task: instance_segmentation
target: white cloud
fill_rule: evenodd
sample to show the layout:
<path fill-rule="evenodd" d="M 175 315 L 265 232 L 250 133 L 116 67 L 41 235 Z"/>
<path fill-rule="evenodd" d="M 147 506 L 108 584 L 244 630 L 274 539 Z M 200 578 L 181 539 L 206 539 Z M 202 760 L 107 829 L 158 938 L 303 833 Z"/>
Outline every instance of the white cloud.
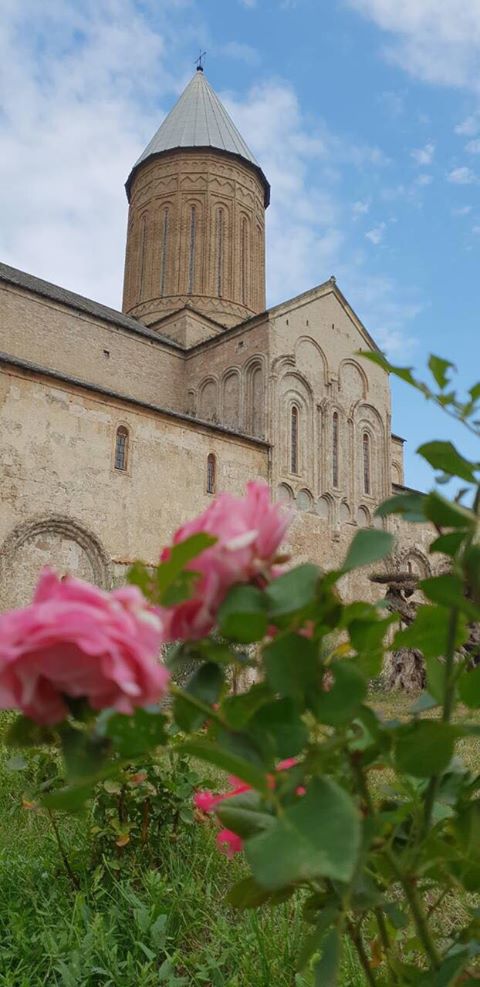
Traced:
<path fill-rule="evenodd" d="M 468 153 L 475 154 L 480 154 L 480 138 L 477 138 L 470 141 L 466 144 L 465 148 Z"/>
<path fill-rule="evenodd" d="M 427 173 L 422 173 L 416 177 L 414 184 L 420 187 L 426 187 L 430 185 L 433 181 L 433 176 Z"/>
<path fill-rule="evenodd" d="M 430 165 L 433 159 L 435 150 L 435 144 L 431 142 L 427 142 L 423 148 L 413 149 L 411 152 L 411 156 L 418 165 L 422 166 L 426 166 Z"/>
<path fill-rule="evenodd" d="M 411 74 L 433 83 L 463 86 L 468 86 L 478 90 L 478 57 L 480 50 L 480 0 L 395 0 L 346 0 L 350 7 L 374 21 L 379 27 L 392 36 L 392 42 L 385 50 L 386 56 L 400 65 Z"/>
<path fill-rule="evenodd" d="M 451 170 L 447 175 L 447 180 L 454 184 L 466 185 L 474 183 L 476 181 L 476 177 L 472 169 L 466 166 L 461 166 Z"/>
<path fill-rule="evenodd" d="M 453 216 L 465 216 L 472 212 L 472 205 L 465 205 L 465 206 L 454 208 L 451 211 Z"/>
<path fill-rule="evenodd" d="M 251 65 L 260 63 L 260 56 L 258 50 L 247 44 L 234 41 L 230 41 L 222 46 L 218 49 L 222 54 L 228 57 L 233 58 Z"/>
<path fill-rule="evenodd" d="M 472 232 L 476 235 L 480 235 L 480 225 L 474 225 L 472 228 Z"/>
<path fill-rule="evenodd" d="M 365 238 L 369 240 L 372 244 L 376 245 L 380 244 L 384 237 L 386 226 L 386 222 L 381 222 L 375 227 L 365 233 Z"/>
<path fill-rule="evenodd" d="M 474 113 L 465 119 L 459 124 L 455 126 L 455 133 L 464 136 L 472 137 L 478 134 L 480 130 L 480 113 Z"/>
<path fill-rule="evenodd" d="M 254 8 L 256 5 L 256 0 L 240 0 L 240 3 L 244 6 L 248 8 Z"/>
<path fill-rule="evenodd" d="M 354 219 L 358 219 L 359 217 L 368 213 L 370 208 L 370 202 L 367 200 L 358 200 L 353 204 L 352 208 L 352 212 Z"/>

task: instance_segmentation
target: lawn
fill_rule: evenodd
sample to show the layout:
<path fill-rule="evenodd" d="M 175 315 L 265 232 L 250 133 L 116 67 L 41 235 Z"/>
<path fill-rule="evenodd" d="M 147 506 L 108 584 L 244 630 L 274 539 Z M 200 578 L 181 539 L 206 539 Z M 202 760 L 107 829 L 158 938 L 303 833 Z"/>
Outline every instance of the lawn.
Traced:
<path fill-rule="evenodd" d="M 65 871 L 49 818 L 25 804 L 26 781 L 22 772 L 11 772 L 6 765 L 11 753 L 0 750 L 0 942 L 0 987 L 126 987 L 162 985 L 169 987 L 201 987 L 291 987 L 308 983 L 295 975 L 295 963 L 302 936 L 301 899 L 270 910 L 239 912 L 230 909 L 224 900 L 229 886 L 244 873 L 241 857 L 229 862 L 216 848 L 213 826 L 181 823 L 176 833 L 169 830 L 161 834 L 154 850 L 154 867 L 145 867 L 141 855 L 119 848 L 105 860 L 92 860 L 91 820 L 87 817 L 57 817 L 61 838 L 79 884 L 75 888 Z M 408 697 L 375 697 L 374 703 L 387 719 L 403 715 L 412 701 Z M 363 987 L 363 978 L 347 943 L 344 959 L 342 987 Z M 471 767 L 478 766 L 479 745 L 475 739 L 462 751 Z M 444 921 L 454 921 L 461 902 L 445 902 Z"/>

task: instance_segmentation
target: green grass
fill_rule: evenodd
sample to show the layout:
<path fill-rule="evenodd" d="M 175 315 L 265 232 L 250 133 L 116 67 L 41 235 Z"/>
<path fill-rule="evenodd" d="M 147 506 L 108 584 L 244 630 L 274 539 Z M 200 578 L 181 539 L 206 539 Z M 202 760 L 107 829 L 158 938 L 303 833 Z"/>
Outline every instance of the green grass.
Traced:
<path fill-rule="evenodd" d="M 78 817 L 58 816 L 62 839 L 80 885 L 76 890 L 66 874 L 48 818 L 22 805 L 26 782 L 23 772 L 10 772 L 7 767 L 8 753 L 0 749 L 0 987 L 148 987 L 164 984 L 169 987 L 288 987 L 307 984 L 295 975 L 295 966 L 303 931 L 300 899 L 273 909 L 240 913 L 229 908 L 225 900 L 229 886 L 244 873 L 241 859 L 227 860 L 216 848 L 214 827 L 207 824 L 181 827 L 178 837 L 165 832 L 158 840 L 155 869 L 142 868 L 140 858 L 119 851 L 106 870 L 92 866 L 88 819 Z M 410 697 L 374 697 L 374 703 L 386 718 L 403 717 L 411 704 Z M 347 942 L 344 961 L 342 987 L 363 987 L 364 980 Z M 462 752 L 469 766 L 478 768 L 480 740 L 467 741 Z M 461 901 L 445 901 L 443 920 L 457 922 Z"/>

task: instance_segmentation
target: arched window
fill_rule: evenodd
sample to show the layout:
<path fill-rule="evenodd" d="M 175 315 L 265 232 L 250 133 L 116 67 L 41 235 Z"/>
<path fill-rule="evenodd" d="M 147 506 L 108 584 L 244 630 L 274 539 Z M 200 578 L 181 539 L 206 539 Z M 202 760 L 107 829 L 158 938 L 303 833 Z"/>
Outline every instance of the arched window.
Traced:
<path fill-rule="evenodd" d="M 139 245 L 139 271 L 138 278 L 139 298 L 142 298 L 144 293 L 144 278 L 146 253 L 147 231 L 147 218 L 146 213 L 141 219 Z"/>
<path fill-rule="evenodd" d="M 362 440 L 363 450 L 363 474 L 364 494 L 371 494 L 370 462 L 370 441 L 368 433 L 364 432 Z"/>
<path fill-rule="evenodd" d="M 128 447 L 128 429 L 124 426 L 119 426 L 116 432 L 114 465 L 117 470 L 126 471 L 127 467 Z"/>
<path fill-rule="evenodd" d="M 339 472 L 338 465 L 338 432 L 339 428 L 338 423 L 338 413 L 334 411 L 333 417 L 332 440 L 332 479 L 334 487 L 338 487 Z"/>
<path fill-rule="evenodd" d="M 224 265 L 224 208 L 217 208 L 216 217 L 215 235 L 216 251 L 216 292 L 219 297 L 222 297 L 224 287 L 223 283 L 224 277 L 223 269 Z"/>
<path fill-rule="evenodd" d="M 299 461 L 298 439 L 299 431 L 299 408 L 294 404 L 291 409 L 290 434 L 290 466 L 291 472 L 296 474 L 300 471 L 298 469 Z"/>
<path fill-rule="evenodd" d="M 197 219 L 196 214 L 196 209 L 195 205 L 192 205 L 190 211 L 189 247 L 188 281 L 188 293 L 192 295 L 195 285 L 195 258 L 196 236 L 196 223 Z"/>
<path fill-rule="evenodd" d="M 241 291 L 241 299 L 243 304 L 247 305 L 248 285 L 248 221 L 246 217 L 243 216 L 241 226 Z"/>
<path fill-rule="evenodd" d="M 216 458 L 214 454 L 210 453 L 207 458 L 207 494 L 214 494 L 216 489 Z"/>
<path fill-rule="evenodd" d="M 161 262 L 160 285 L 160 295 L 163 297 L 165 293 L 165 288 L 167 268 L 168 235 L 169 231 L 169 208 L 165 207 L 163 211 L 162 238 L 162 253 Z"/>

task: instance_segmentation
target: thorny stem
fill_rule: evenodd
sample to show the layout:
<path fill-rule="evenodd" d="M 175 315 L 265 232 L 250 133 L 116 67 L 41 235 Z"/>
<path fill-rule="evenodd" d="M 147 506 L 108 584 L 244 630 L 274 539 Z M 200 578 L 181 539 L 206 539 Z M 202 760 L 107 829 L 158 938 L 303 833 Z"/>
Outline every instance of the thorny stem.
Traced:
<path fill-rule="evenodd" d="M 404 875 L 398 866 L 394 856 L 390 850 L 386 850 L 385 855 L 398 881 L 401 885 L 403 889 L 411 910 L 418 936 L 421 941 L 432 966 L 435 970 L 439 968 L 441 964 L 441 957 L 438 951 L 429 929 L 427 918 L 424 913 L 422 903 L 417 891 L 414 879 L 408 875 Z"/>
<path fill-rule="evenodd" d="M 371 967 L 369 959 L 362 940 L 360 930 L 355 927 L 352 922 L 347 921 L 346 927 L 348 932 L 357 952 L 368 983 L 372 987 L 376 987 L 377 983 L 375 976 Z"/>
<path fill-rule="evenodd" d="M 55 817 L 52 811 L 47 808 L 47 812 L 61 857 L 67 874 L 76 891 L 80 889 L 80 883 L 71 866 L 61 839 L 60 834 Z"/>

